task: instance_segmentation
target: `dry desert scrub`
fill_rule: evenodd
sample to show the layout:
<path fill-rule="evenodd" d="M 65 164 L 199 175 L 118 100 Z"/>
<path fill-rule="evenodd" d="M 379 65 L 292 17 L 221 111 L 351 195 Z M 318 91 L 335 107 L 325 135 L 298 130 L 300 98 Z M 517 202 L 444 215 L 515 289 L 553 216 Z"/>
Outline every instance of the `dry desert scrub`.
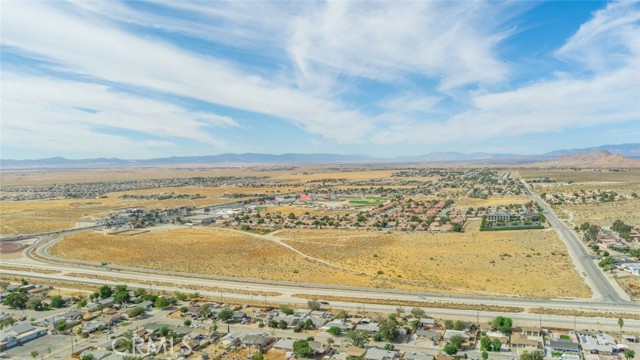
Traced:
<path fill-rule="evenodd" d="M 564 246 L 554 231 L 521 231 L 481 232 L 477 231 L 479 220 L 470 220 L 464 233 L 397 232 L 393 233 L 373 232 L 354 232 L 334 230 L 287 230 L 278 232 L 275 236 L 304 253 L 358 273 L 373 275 L 385 282 L 386 287 L 392 288 L 402 284 L 410 284 L 423 291 L 472 294 L 494 294 L 522 296 L 539 298 L 590 297 L 590 291 L 576 272 Z"/>
<path fill-rule="evenodd" d="M 213 228 L 199 228 L 152 232 L 134 236 L 108 236 L 93 232 L 72 235 L 52 247 L 51 253 L 59 257 L 94 261 L 149 268 L 248 278 L 428 291 L 443 293 L 509 295 L 543 298 L 570 297 L 587 297 L 591 294 L 574 269 L 563 245 L 552 231 L 507 231 L 496 233 L 478 232 L 478 221 L 471 221 L 466 233 L 410 233 L 356 232 L 332 230 L 285 230 L 263 237 L 252 234 Z M 269 239 L 279 239 L 305 254 L 337 266 L 345 270 L 333 268 L 305 258 Z"/>
<path fill-rule="evenodd" d="M 373 298 L 349 297 L 338 296 L 323 295 L 321 299 L 328 301 L 359 303 L 385 305 L 432 308 L 459 310 L 489 311 L 494 312 L 517 313 L 524 312 L 524 308 L 519 307 L 481 304 L 472 304 L 441 302 L 419 301 Z M 293 297 L 312 300 L 317 299 L 318 295 L 300 294 L 294 294 Z"/>
<path fill-rule="evenodd" d="M 112 263 L 131 266 L 225 276 L 318 283 L 345 283 L 357 285 L 373 285 L 370 277 L 342 272 L 309 260 L 273 242 L 251 234 L 212 228 L 195 228 L 153 232 L 132 236 L 109 236 L 94 232 L 87 232 L 70 236 L 53 246 L 50 250 L 51 254 L 58 257 Z"/>
<path fill-rule="evenodd" d="M 135 282 L 141 284 L 166 287 L 178 287 L 182 289 L 197 291 L 202 291 L 219 292 L 231 294 L 238 294 L 258 296 L 280 296 L 281 293 L 269 291 L 250 290 L 246 290 L 203 285 L 194 285 L 182 284 L 167 282 L 144 280 L 136 279 Z M 89 279 L 95 279 L 116 282 L 122 282 L 126 280 L 120 277 L 106 276 L 94 274 L 72 273 L 68 273 L 66 276 Z"/>
<path fill-rule="evenodd" d="M 626 313 L 616 312 L 600 311 L 602 312 L 594 311 L 588 311 L 565 309 L 545 308 L 539 307 L 529 309 L 529 313 L 533 314 L 552 315 L 583 317 L 613 318 L 619 318 L 636 320 L 640 320 L 640 314 L 634 313 Z"/>

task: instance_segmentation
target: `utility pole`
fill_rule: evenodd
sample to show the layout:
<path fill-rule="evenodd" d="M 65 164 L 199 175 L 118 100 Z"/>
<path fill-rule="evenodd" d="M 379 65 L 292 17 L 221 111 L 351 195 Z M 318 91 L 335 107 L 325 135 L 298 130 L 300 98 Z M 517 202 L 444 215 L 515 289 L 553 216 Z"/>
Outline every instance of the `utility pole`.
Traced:
<path fill-rule="evenodd" d="M 539 314 L 539 322 L 540 332 L 542 329 L 542 327 L 541 314 Z"/>
<path fill-rule="evenodd" d="M 477 310 L 476 312 L 477 322 L 476 322 L 478 329 L 480 328 L 479 315 L 479 311 Z"/>

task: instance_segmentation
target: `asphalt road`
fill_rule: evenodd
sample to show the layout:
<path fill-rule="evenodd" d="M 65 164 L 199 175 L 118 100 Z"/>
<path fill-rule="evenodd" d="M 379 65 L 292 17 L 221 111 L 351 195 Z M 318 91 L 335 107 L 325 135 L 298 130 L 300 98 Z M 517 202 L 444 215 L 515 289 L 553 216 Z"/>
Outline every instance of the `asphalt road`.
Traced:
<path fill-rule="evenodd" d="M 586 281 L 591 288 L 597 299 L 604 303 L 623 303 L 628 301 L 626 295 L 619 292 L 622 290 L 614 286 L 611 282 L 591 258 L 587 250 L 574 230 L 569 228 L 559 220 L 548 204 L 541 199 L 538 195 L 531 191 L 527 183 L 523 181 L 528 193 L 543 209 L 543 213 L 549 223 L 558 233 L 561 239 L 567 247 L 569 252 L 573 259 L 575 264 L 579 271 L 586 275 Z"/>

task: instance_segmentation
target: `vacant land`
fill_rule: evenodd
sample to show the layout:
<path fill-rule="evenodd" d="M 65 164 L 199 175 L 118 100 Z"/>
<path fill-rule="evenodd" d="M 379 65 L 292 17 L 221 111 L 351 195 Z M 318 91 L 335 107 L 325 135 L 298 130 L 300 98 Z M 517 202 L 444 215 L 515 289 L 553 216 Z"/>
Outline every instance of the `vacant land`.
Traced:
<path fill-rule="evenodd" d="M 110 236 L 94 232 L 72 235 L 52 248 L 52 253 L 56 256 L 152 268 L 231 276 L 332 284 L 407 289 L 448 293 L 515 295 L 546 298 L 569 297 L 587 297 L 591 294 L 574 269 L 563 245 L 552 231 L 506 231 L 498 233 L 477 232 L 479 221 L 471 221 L 466 233 L 396 233 L 325 230 L 287 230 L 264 236 L 223 229 L 185 229 L 163 232 L 154 232 L 133 236 Z M 279 240 L 313 259 L 308 259 L 278 243 Z M 319 259 L 335 267 L 312 260 Z"/>
<path fill-rule="evenodd" d="M 399 233 L 387 234 L 379 232 L 361 234 L 343 231 L 285 231 L 277 234 L 286 243 L 311 256 L 325 260 L 360 273 L 371 274 L 386 280 L 391 287 L 396 283 L 412 283 L 425 288 L 448 292 L 468 292 L 470 288 L 480 293 L 510 294 L 538 297 L 588 297 L 590 293 L 575 271 L 563 245 L 553 231 L 508 231 L 497 233 L 477 232 L 478 221 L 469 221 L 465 233 Z"/>
<path fill-rule="evenodd" d="M 550 178 L 553 182 L 547 183 L 534 183 L 534 189 L 538 194 L 545 193 L 549 194 L 566 193 L 598 191 L 614 192 L 620 195 L 627 196 L 633 193 L 640 194 L 640 170 L 635 169 L 623 171 L 591 170 L 582 170 L 578 171 L 570 170 L 520 170 L 521 176 L 527 179 L 546 177 Z M 617 219 L 622 219 L 625 223 L 635 225 L 640 223 L 640 199 L 626 199 L 617 201 L 580 204 L 570 204 L 554 205 L 557 215 L 562 218 L 571 220 L 574 225 L 579 225 L 586 222 L 608 227 Z"/>
<path fill-rule="evenodd" d="M 248 233 L 211 229 L 193 229 L 153 232 L 132 236 L 106 235 L 98 232 L 86 232 L 74 235 L 55 245 L 51 250 L 52 254 L 61 257 L 120 264 L 140 267 L 239 277 L 308 282 L 351 283 L 355 285 L 372 285 L 370 278 L 336 270 L 306 259 L 292 251 L 273 242 Z M 323 274 L 322 279 L 317 274 Z"/>
<path fill-rule="evenodd" d="M 525 204 L 532 201 L 530 197 L 522 195 L 523 196 L 493 196 L 486 199 L 476 198 L 456 198 L 456 207 L 462 210 L 465 210 L 470 207 L 476 208 L 481 207 L 490 207 L 503 206 L 513 204 Z"/>

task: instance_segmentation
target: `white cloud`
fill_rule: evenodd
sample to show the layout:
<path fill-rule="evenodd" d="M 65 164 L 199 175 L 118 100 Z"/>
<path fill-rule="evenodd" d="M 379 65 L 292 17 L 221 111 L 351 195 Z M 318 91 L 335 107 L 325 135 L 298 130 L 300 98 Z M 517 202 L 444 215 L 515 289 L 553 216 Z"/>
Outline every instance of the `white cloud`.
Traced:
<path fill-rule="evenodd" d="M 640 118 L 637 104 L 640 46 L 638 2 L 613 3 L 597 13 L 555 54 L 573 67 L 583 67 L 590 71 L 558 73 L 554 78 L 499 92 L 492 92 L 493 84 L 508 89 L 511 70 L 499 56 L 499 44 L 514 33 L 509 23 L 532 5 L 520 2 L 427 2 L 297 2 L 293 3 L 253 2 L 153 2 L 169 10 L 157 14 L 119 2 L 76 2 L 72 4 L 49 2 L 11 2 L 3 4 L 1 43 L 24 53 L 54 62 L 57 69 L 162 94 L 172 94 L 283 119 L 324 140 L 350 144 L 402 144 L 443 143 L 563 130 L 576 127 L 627 121 Z M 181 107 L 126 94 L 115 93 L 97 85 L 30 79 L 27 84 L 13 83 L 9 89 L 2 80 L 5 94 L 21 91 L 22 96 L 3 106 L 3 139 L 34 130 L 43 137 L 37 139 L 53 149 L 57 146 L 42 134 L 61 134 L 59 128 L 73 133 L 79 138 L 93 134 L 96 144 L 116 140 L 110 135 L 94 133 L 86 122 L 90 118 L 98 124 L 142 132 L 161 137 L 177 137 L 220 146 L 222 141 L 201 130 L 210 126 L 239 126 L 234 120 L 211 114 L 196 114 Z M 201 38 L 209 44 L 238 49 L 246 55 L 270 56 L 275 68 L 225 54 L 212 56 L 214 49 L 176 46 L 150 32 L 143 34 L 131 30 L 137 26 Z M 468 108 L 457 113 L 435 110 L 443 99 L 455 102 L 451 108 Z M 79 114 L 75 107 L 103 107 L 111 110 L 94 114 Z M 37 110 L 60 124 L 58 128 L 38 119 Z M 365 113 L 365 109 L 382 109 L 382 113 Z M 9 109 L 15 115 L 16 120 L 6 120 Z M 29 100 L 28 90 L 41 95 Z M 368 88 L 369 84 L 385 88 L 381 91 Z M 452 100 L 447 94 L 465 94 Z M 142 149 L 142 145 L 130 143 L 128 147 Z M 35 88 L 42 81 L 45 91 Z M 148 118 L 163 118 L 152 124 Z M 106 100 L 101 102 L 85 92 Z M 436 84 L 424 90 L 425 83 Z"/>
<path fill-rule="evenodd" d="M 219 148 L 226 146 L 224 141 L 211 135 L 211 127 L 235 127 L 239 125 L 231 118 L 210 113 L 191 111 L 181 107 L 120 92 L 116 92 L 103 85 L 23 75 L 5 71 L 3 75 L 2 112 L 2 145 L 18 148 L 37 149 L 54 152 L 59 151 L 84 152 L 105 153 L 114 152 L 131 156 L 138 152 L 148 153 L 147 148 L 174 147 L 174 139 L 186 139 Z M 135 141 L 128 133 L 133 132 L 142 138 L 150 136 L 161 139 Z"/>
<path fill-rule="evenodd" d="M 584 63 L 596 70 L 592 75 L 587 77 L 563 73 L 551 80 L 538 82 L 509 91 L 494 93 L 478 93 L 471 96 L 473 108 L 438 122 L 409 121 L 389 127 L 378 134 L 373 140 L 380 143 L 396 143 L 404 141 L 435 143 L 496 138 L 517 135 L 552 132 L 579 127 L 634 121 L 640 120 L 640 103 L 637 98 L 640 93 L 640 31 L 638 26 L 640 11 L 634 3 L 612 3 L 595 14 L 557 53 L 580 64 Z"/>
<path fill-rule="evenodd" d="M 286 86 L 252 74 L 244 73 L 230 63 L 183 50 L 164 42 L 133 35 L 104 24 L 99 25 L 41 2 L 15 3 L 4 5 L 2 43 L 33 54 L 55 60 L 72 71 L 119 83 L 138 86 L 161 92 L 176 94 L 244 110 L 270 115 L 286 119 L 307 131 L 322 135 L 339 142 L 357 142 L 363 140 L 365 134 L 374 130 L 367 118 L 337 102 L 319 98 L 291 89 Z"/>
<path fill-rule="evenodd" d="M 448 90 L 463 85 L 481 83 L 493 84 L 505 80 L 508 73 L 507 67 L 495 54 L 495 47 L 509 32 L 499 28 L 519 13 L 513 4 L 460 1 L 456 2 L 369 2 L 364 7 L 360 2 L 337 1 L 323 3 L 296 20 L 289 46 L 290 55 L 298 68 L 301 83 L 316 76 L 318 72 L 334 72 L 388 82 L 394 82 L 405 76 L 416 75 L 438 79 L 441 90 Z"/>
<path fill-rule="evenodd" d="M 640 1 L 628 1 L 612 2 L 605 8 L 594 13 L 593 18 L 581 26 L 577 32 L 555 53 L 559 57 L 578 64 L 582 64 L 592 71 L 600 73 L 609 71 L 633 63 L 637 63 L 640 52 Z"/>

